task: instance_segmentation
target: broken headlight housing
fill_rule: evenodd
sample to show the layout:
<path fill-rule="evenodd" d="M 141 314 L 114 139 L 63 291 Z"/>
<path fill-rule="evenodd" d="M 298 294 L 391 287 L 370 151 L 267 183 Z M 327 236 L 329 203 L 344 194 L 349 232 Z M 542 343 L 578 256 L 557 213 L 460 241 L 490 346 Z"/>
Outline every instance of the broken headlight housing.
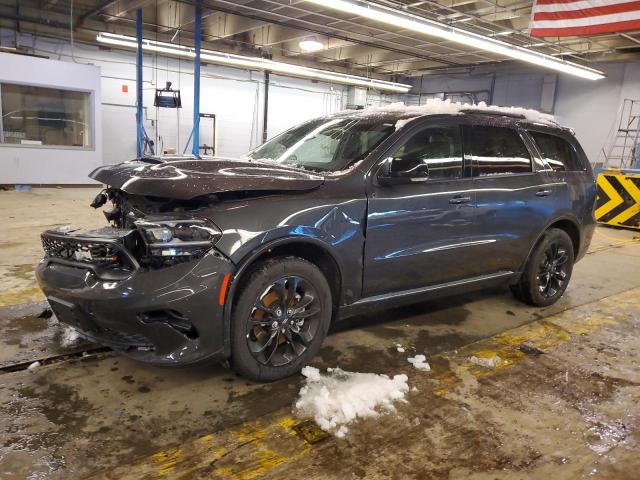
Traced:
<path fill-rule="evenodd" d="M 220 229 L 207 219 L 169 219 L 165 218 L 159 219 L 147 218 L 143 220 L 139 220 L 134 223 L 143 238 L 146 245 L 146 253 L 141 263 L 154 267 L 167 266 L 202 257 L 210 249 L 222 235 Z"/>

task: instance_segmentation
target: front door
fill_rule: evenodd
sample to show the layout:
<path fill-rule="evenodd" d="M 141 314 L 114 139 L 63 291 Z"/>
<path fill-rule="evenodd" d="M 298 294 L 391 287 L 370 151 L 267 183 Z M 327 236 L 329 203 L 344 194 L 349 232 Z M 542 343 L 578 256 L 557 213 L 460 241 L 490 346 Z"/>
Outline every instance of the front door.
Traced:
<path fill-rule="evenodd" d="M 463 163 L 461 132 L 460 126 L 454 118 L 436 123 L 432 120 L 414 127 L 391 148 L 376 172 L 374 168 L 372 182 L 368 192 L 368 211 L 364 261 L 363 297 L 385 293 L 414 289 L 468 277 L 467 266 L 473 261 L 474 197 L 472 186 L 473 181 Z"/>

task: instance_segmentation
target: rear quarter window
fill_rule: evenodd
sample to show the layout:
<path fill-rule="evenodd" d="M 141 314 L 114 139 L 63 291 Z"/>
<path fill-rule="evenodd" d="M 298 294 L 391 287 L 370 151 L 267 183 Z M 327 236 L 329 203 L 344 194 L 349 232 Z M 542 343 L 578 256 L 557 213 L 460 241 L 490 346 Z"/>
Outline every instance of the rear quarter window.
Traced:
<path fill-rule="evenodd" d="M 540 132 L 528 131 L 536 144 L 543 158 L 554 171 L 584 171 L 574 146 L 566 140 L 558 136 Z"/>

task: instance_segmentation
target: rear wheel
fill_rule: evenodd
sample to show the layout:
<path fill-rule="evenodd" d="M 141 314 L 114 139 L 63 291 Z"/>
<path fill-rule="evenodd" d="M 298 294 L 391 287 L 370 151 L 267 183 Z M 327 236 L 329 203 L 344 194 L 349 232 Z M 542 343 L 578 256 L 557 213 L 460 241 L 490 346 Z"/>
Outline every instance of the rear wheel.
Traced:
<path fill-rule="evenodd" d="M 268 382 L 292 375 L 306 365 L 318 352 L 330 325 L 332 310 L 331 290 L 324 275 L 314 264 L 297 257 L 278 257 L 264 262 L 253 271 L 239 294 L 233 308 L 232 319 L 232 361 L 234 369 L 241 375 L 249 379 Z"/>
<path fill-rule="evenodd" d="M 574 252 L 572 240 L 564 230 L 553 228 L 546 231 L 544 237 L 535 248 L 526 266 L 519 283 L 510 288 L 517 299 L 534 306 L 547 306 L 556 302 L 562 295 L 566 289 L 571 277 L 574 260 Z"/>

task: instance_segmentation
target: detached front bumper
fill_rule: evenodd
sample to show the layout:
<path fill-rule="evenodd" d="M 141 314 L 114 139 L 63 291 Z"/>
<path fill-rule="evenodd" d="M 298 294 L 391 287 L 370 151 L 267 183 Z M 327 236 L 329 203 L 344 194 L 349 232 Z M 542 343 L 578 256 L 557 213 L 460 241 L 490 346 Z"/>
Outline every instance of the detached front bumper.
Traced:
<path fill-rule="evenodd" d="M 212 250 L 199 259 L 160 269 L 136 269 L 123 278 L 109 279 L 100 278 L 99 273 L 85 263 L 46 258 L 41 261 L 36 270 L 36 277 L 58 319 L 78 329 L 83 335 L 97 343 L 108 346 L 136 359 L 150 363 L 172 365 L 195 363 L 207 359 L 224 359 L 224 330 L 223 307 L 218 300 L 224 276 L 233 271 L 233 264 L 223 256 Z"/>

